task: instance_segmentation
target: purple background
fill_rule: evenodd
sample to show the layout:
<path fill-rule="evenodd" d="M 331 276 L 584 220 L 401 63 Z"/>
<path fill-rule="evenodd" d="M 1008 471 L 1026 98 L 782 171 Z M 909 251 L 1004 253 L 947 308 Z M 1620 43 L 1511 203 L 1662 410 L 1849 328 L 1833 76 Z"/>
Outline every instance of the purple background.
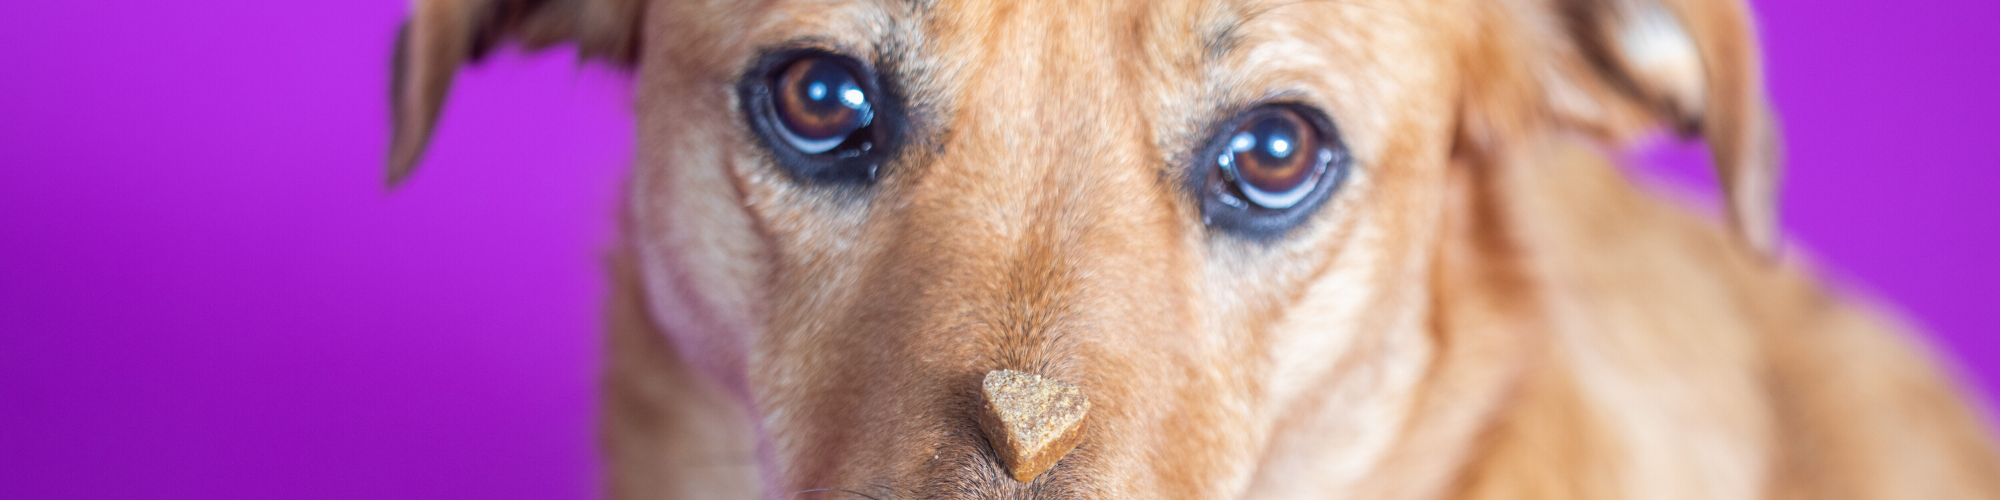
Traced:
<path fill-rule="evenodd" d="M 389 44 L 407 1 L 275 2 L 267 0 L 152 1 L 14 1 L 0 8 L 0 498 L 584 498 L 600 492 L 593 430 L 602 251 L 610 240 L 614 194 L 632 146 L 629 81 L 608 69 L 575 66 L 569 53 L 507 54 L 462 76 L 423 171 L 399 193 L 381 189 Z M 2000 386 L 2000 234 L 2000 125 L 2000 2 L 1760 0 L 1773 94 L 1785 120 L 1791 162 L 1784 217 L 1793 239 L 1844 281 L 1904 307 L 1988 392 Z M 1708 182 L 1697 147 L 1669 145 L 1637 155 L 1660 164 L 1648 174 L 1698 186 Z"/>

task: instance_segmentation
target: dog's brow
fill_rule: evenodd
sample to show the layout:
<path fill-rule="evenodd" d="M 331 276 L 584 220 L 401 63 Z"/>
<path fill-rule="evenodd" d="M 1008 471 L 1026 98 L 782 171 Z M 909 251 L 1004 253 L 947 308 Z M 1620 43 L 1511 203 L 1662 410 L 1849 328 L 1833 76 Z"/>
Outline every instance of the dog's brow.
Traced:
<path fill-rule="evenodd" d="M 931 10 L 936 4 L 938 0 L 902 0 L 902 3 L 914 10 L 923 11 Z"/>
<path fill-rule="evenodd" d="M 1204 44 L 1204 55 L 1207 61 L 1211 63 L 1223 59 L 1239 45 L 1241 38 L 1239 31 L 1249 19 L 1255 17 L 1254 13 L 1248 16 L 1233 11 L 1225 18 L 1212 20 L 1213 29 L 1209 31 L 1207 38 Z"/>
<path fill-rule="evenodd" d="M 1290 0 L 1287 1 L 1240 3 L 1228 10 L 1229 17 L 1214 20 L 1215 29 L 1211 30 L 1205 44 L 1205 56 L 1210 63 L 1224 58 L 1240 46 L 1242 28 L 1259 17 L 1284 7 L 1308 4 L 1330 4 L 1349 7 L 1380 9 L 1349 0 Z"/>
<path fill-rule="evenodd" d="M 1235 3 L 1227 11 L 1227 17 L 1214 20 L 1216 28 L 1211 32 L 1205 45 L 1207 58 L 1211 61 L 1219 60 L 1225 57 L 1239 46 L 1242 38 L 1240 34 L 1244 26 L 1253 20 L 1280 7 L 1305 3 L 1309 0 L 1287 2 Z"/>

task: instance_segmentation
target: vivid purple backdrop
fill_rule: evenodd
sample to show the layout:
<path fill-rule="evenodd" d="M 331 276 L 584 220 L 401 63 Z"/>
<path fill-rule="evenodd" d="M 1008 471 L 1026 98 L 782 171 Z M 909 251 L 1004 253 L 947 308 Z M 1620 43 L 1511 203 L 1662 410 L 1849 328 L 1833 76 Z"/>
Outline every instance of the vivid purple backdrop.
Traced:
<path fill-rule="evenodd" d="M 574 66 L 568 53 L 505 54 L 461 77 L 424 169 L 406 189 L 386 194 L 379 183 L 385 145 L 387 58 L 406 0 L 322 2 L 69 0 L 0 6 L 0 499 L 174 498 L 586 498 L 599 491 L 593 428 L 601 288 L 599 254 L 611 238 L 612 200 L 631 148 L 630 83 L 614 71 Z M 1987 391 L 2000 386 L 2000 234 L 2000 91 L 2000 2 L 1759 0 L 1774 96 L 1785 120 L 1791 170 L 1784 209 L 1792 238 L 1850 284 L 1876 292 L 1909 312 Z M 1650 174 L 1701 184 L 1700 151 L 1671 145 L 1640 156 L 1664 163 Z"/>

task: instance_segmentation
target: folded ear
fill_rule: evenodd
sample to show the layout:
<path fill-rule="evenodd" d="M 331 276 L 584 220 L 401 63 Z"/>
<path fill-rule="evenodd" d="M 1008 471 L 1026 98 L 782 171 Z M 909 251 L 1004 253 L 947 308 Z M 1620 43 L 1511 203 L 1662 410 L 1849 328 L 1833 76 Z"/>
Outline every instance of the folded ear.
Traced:
<path fill-rule="evenodd" d="M 563 42 L 576 42 L 581 56 L 601 58 L 621 64 L 631 64 L 637 54 L 639 28 L 646 0 L 414 0 L 412 16 L 404 25 L 397 44 L 391 85 L 393 132 L 387 179 L 392 187 L 410 175 L 421 156 L 459 65 L 478 60 L 503 41 L 514 40 L 533 50 Z"/>
<path fill-rule="evenodd" d="M 1774 251 L 1778 240 L 1776 207 L 1780 172 L 1779 131 L 1766 99 L 1755 27 L 1743 0 L 1515 0 L 1515 14 L 1526 14 L 1531 36 L 1546 43 L 1534 49 L 1553 56 L 1541 61 L 1534 77 L 1543 88 L 1543 100 L 1559 121 L 1616 142 L 1636 136 L 1639 131 L 1667 125 L 1683 135 L 1705 138 L 1729 206 L 1730 222 L 1739 235 L 1759 250 Z"/>

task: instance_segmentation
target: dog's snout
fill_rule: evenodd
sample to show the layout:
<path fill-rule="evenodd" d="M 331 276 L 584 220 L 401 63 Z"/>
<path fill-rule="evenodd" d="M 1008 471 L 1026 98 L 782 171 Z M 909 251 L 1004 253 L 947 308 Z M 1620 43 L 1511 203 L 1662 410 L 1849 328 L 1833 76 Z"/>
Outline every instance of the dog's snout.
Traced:
<path fill-rule="evenodd" d="M 1089 459 L 1088 445 L 1080 446 L 1050 468 L 1026 482 L 1019 481 L 1011 475 L 1004 460 L 976 425 L 964 425 L 939 447 L 926 463 L 920 478 L 908 490 L 907 498 L 920 500 L 975 499 L 1045 500 L 1083 498 L 1083 472 Z M 891 493 L 888 498 L 906 498 Z"/>

